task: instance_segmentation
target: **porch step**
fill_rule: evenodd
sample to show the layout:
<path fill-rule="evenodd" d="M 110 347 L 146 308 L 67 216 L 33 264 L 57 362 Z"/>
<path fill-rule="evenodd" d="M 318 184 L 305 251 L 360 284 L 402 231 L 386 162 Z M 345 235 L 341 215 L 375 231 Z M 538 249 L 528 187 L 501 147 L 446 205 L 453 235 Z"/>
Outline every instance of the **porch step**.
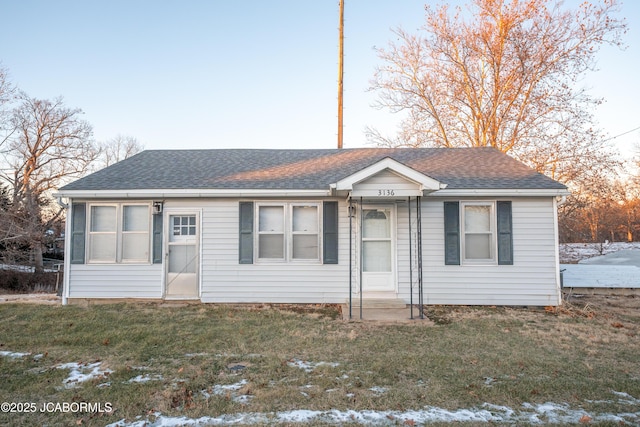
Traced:
<path fill-rule="evenodd" d="M 395 298 L 363 298 L 362 303 L 362 309 L 402 309 L 406 308 L 407 304 L 401 299 Z M 352 307 L 356 308 L 360 308 L 360 298 L 353 298 L 352 303 Z M 349 301 L 347 299 L 346 303 L 348 308 Z"/>

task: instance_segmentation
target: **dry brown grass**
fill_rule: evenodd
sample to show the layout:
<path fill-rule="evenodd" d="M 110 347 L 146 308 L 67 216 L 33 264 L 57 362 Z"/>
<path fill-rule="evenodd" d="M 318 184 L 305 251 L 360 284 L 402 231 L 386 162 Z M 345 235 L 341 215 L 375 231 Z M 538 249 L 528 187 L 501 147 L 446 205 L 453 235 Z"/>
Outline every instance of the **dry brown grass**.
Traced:
<path fill-rule="evenodd" d="M 613 390 L 640 397 L 640 298 L 633 296 L 573 296 L 560 309 L 497 307 L 426 307 L 433 324 L 389 325 L 334 320 L 330 306 L 308 307 L 245 306 L 241 308 L 206 305 L 163 307 L 149 304 L 61 307 L 0 304 L 0 350 L 44 354 L 43 358 L 0 358 L 0 401 L 70 401 L 74 400 L 112 402 L 116 411 L 112 414 L 0 414 L 0 424 L 27 425 L 104 425 L 124 418 L 130 421 L 156 413 L 192 418 L 249 412 L 262 413 L 300 409 L 321 410 L 410 410 L 433 406 L 452 410 L 479 407 L 485 402 L 517 408 L 526 403 L 559 402 L 593 411 L 620 412 L 636 410 L 611 398 Z M 91 380 L 72 390 L 60 387 L 67 373 L 54 367 L 60 363 L 98 361 L 115 372 L 108 376 L 109 387 L 98 387 L 105 379 Z M 241 382 L 238 389 L 205 396 L 204 391 Z M 158 375 L 159 380 L 131 384 L 130 379 L 142 374 Z M 297 362 L 321 363 L 308 371 L 295 366 Z M 240 395 L 251 396 L 245 403 L 235 399 Z"/>

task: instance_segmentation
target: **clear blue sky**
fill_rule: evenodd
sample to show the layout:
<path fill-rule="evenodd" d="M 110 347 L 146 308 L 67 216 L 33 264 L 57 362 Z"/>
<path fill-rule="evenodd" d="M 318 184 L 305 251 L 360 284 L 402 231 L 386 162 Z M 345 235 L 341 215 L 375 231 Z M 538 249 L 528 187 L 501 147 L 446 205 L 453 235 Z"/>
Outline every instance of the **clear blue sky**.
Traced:
<path fill-rule="evenodd" d="M 0 64 L 9 70 L 12 81 L 31 96 L 41 98 L 64 97 L 67 106 L 81 108 L 93 127 L 96 140 L 105 140 L 120 134 L 134 136 L 148 148 L 332 148 L 336 147 L 338 0 L 200 0 L 172 1 L 150 0 L 0 0 L 0 13 L 3 17 L 0 44 Z M 414 32 L 423 22 L 425 0 L 345 0 L 345 148 L 367 146 L 363 131 L 366 124 L 392 130 L 397 119 L 391 113 L 370 108 L 375 95 L 366 91 L 378 59 L 372 47 L 385 45 L 394 37 L 390 29 L 399 26 Z M 627 51 L 605 48 L 599 56 L 600 71 L 585 80 L 594 95 L 606 97 L 607 102 L 599 108 L 596 117 L 610 137 L 640 126 L 640 2 L 626 0 L 622 14 L 628 19 Z M 610 141 L 626 152 L 640 140 L 640 130 Z"/>

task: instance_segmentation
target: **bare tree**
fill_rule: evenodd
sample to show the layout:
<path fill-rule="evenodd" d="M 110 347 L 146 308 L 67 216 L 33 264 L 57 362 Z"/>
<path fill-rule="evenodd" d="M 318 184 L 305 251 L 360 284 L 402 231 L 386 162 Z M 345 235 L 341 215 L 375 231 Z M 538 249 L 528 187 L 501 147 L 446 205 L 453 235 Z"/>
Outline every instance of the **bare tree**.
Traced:
<path fill-rule="evenodd" d="M 2 150 L 0 178 L 9 187 L 10 197 L 9 221 L 11 225 L 11 234 L 3 238 L 28 245 L 32 252 L 37 273 L 43 269 L 42 253 L 45 234 L 52 224 L 62 213 L 62 209 L 57 207 L 52 202 L 50 192 L 68 180 L 81 176 L 99 153 L 92 141 L 92 128 L 88 122 L 81 120 L 82 110 L 65 107 L 61 98 L 53 100 L 39 100 L 22 93 L 18 97 L 18 105 L 12 112 L 10 123 L 13 131 Z"/>
<path fill-rule="evenodd" d="M 126 159 L 144 150 L 144 145 L 138 141 L 135 137 L 126 135 L 117 135 L 117 136 L 105 142 L 100 145 L 100 154 L 94 166 L 96 170 L 107 167 L 122 160 Z"/>
<path fill-rule="evenodd" d="M 15 88 L 8 78 L 8 71 L 0 66 L 0 149 L 10 135 L 10 127 L 8 126 L 7 113 L 5 107 L 13 98 L 15 94 Z"/>
<path fill-rule="evenodd" d="M 577 10 L 563 9 L 561 0 L 471 0 L 468 16 L 458 7 L 452 14 L 447 4 L 436 8 L 426 6 L 426 21 L 421 33 L 411 34 L 399 29 L 395 33 L 399 41 L 377 51 L 384 64 L 376 69 L 371 88 L 378 91 L 378 107 L 405 114 L 398 136 L 389 138 L 370 128 L 366 130 L 369 140 L 382 145 L 459 147 L 468 146 L 492 146 L 529 164 L 555 178 L 570 181 L 582 173 L 578 168 L 587 168 L 592 174 L 617 165 L 602 143 L 602 134 L 593 128 L 592 108 L 600 102 L 577 85 L 586 72 L 595 70 L 595 55 L 602 44 L 620 45 L 627 24 L 614 16 L 619 9 L 618 0 L 604 0 L 595 4 L 584 1 Z"/>

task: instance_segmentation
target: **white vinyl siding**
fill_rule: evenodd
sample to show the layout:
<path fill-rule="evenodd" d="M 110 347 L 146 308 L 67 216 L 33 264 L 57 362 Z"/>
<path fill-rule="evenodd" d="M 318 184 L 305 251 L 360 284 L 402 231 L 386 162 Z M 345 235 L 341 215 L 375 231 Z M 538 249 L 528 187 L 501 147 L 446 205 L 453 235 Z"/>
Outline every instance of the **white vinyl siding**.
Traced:
<path fill-rule="evenodd" d="M 513 265 L 471 265 L 453 266 L 444 264 L 443 200 L 426 198 L 423 202 L 422 216 L 424 297 L 426 304 L 503 305 L 529 305 L 536 306 L 557 305 L 560 301 L 556 259 L 557 237 L 554 230 L 555 213 L 552 197 L 529 197 L 527 198 L 512 198 L 513 241 L 514 261 Z M 408 280 L 404 290 L 408 298 Z M 406 208 L 402 211 L 406 216 Z"/>
<path fill-rule="evenodd" d="M 284 303 L 343 303 L 348 297 L 348 278 L 349 274 L 348 259 L 349 231 L 346 205 L 344 201 L 339 201 L 339 243 L 338 264 L 321 264 L 318 259 L 313 262 L 302 260 L 295 260 L 291 262 L 243 264 L 238 264 L 239 212 L 237 199 L 218 199 L 214 200 L 172 200 L 165 202 L 165 207 L 202 208 L 201 229 L 202 235 L 201 270 L 202 302 L 253 303 L 261 302 Z M 322 206 L 316 201 L 307 202 L 296 200 L 279 204 L 293 206 Z M 275 205 L 275 203 L 255 201 L 256 206 Z"/>
<path fill-rule="evenodd" d="M 70 264 L 68 272 L 64 273 L 69 275 L 69 298 L 133 298 L 156 299 L 162 297 L 162 281 L 163 273 L 161 264 Z"/>
<path fill-rule="evenodd" d="M 513 241 L 513 265 L 469 265 L 453 266 L 444 264 L 444 200 L 455 200 L 432 197 L 422 197 L 423 283 L 425 304 L 510 305 L 530 305 L 535 306 L 556 305 L 560 302 L 557 275 L 557 255 L 554 203 L 552 197 L 509 197 L 512 203 Z M 239 264 L 239 199 L 221 199 L 169 199 L 164 202 L 165 209 L 197 209 L 200 213 L 201 243 L 198 247 L 200 262 L 198 269 L 202 301 L 214 303 L 344 303 L 349 298 L 349 221 L 346 201 L 338 200 L 338 264 L 325 264 L 309 262 L 287 262 Z M 162 298 L 164 264 L 133 265 L 129 264 L 71 264 L 69 271 L 69 298 Z M 413 257 L 414 303 L 417 302 L 417 271 L 415 238 L 416 232 L 415 198 L 412 202 L 411 220 L 413 237 L 409 242 L 409 220 L 406 202 L 397 202 L 395 227 L 397 264 L 394 268 L 398 285 L 398 296 L 408 303 L 410 299 L 409 262 L 409 248 L 411 244 Z M 258 215 L 257 206 L 285 206 L 285 217 L 291 215 L 295 206 L 321 206 L 317 199 L 309 200 L 292 199 L 278 202 L 267 200 L 250 200 L 256 204 L 254 217 Z M 353 219 L 353 263 L 351 267 L 354 289 L 358 289 L 357 243 L 358 213 Z M 302 215 L 299 223 L 284 228 L 286 234 L 314 235 L 315 231 L 307 226 L 309 218 Z M 480 199 L 464 201 L 495 202 L 496 198 Z M 318 226 L 319 242 L 323 230 Z"/>

